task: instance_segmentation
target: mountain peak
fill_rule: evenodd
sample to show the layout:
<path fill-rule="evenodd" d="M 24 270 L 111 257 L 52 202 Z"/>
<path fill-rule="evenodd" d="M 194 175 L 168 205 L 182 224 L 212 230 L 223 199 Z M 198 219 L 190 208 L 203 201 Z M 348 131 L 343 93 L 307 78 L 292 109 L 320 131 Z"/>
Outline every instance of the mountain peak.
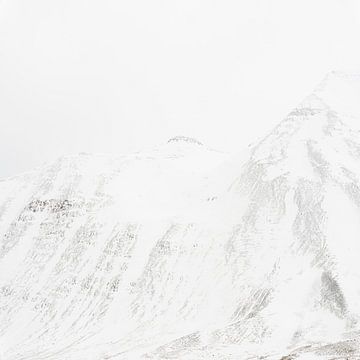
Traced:
<path fill-rule="evenodd" d="M 352 122 L 351 118 L 360 118 L 360 105 L 359 101 L 360 97 L 360 74 L 335 71 L 332 72 L 328 73 L 316 88 L 313 94 L 315 95 L 332 110 L 342 115 L 351 126 L 358 129 L 358 119 Z"/>
<path fill-rule="evenodd" d="M 169 143 L 178 143 L 180 142 L 189 144 L 193 144 L 203 146 L 203 143 L 202 143 L 196 139 L 191 137 L 183 136 L 176 136 L 171 138 L 166 142 Z"/>

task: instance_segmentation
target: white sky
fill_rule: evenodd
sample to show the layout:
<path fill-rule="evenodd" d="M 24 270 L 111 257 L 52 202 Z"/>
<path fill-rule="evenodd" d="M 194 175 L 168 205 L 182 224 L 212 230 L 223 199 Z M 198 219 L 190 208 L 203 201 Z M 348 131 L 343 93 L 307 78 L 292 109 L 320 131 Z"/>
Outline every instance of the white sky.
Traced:
<path fill-rule="evenodd" d="M 89 0 L 0 0 L 0 132 L 1 136 L 0 159 L 0 177 L 19 173 L 63 154 L 82 152 L 123 153 L 154 147 L 177 135 L 193 136 L 212 147 L 228 151 L 239 151 L 249 143 L 264 135 L 278 122 L 331 70 L 339 70 L 360 72 L 360 0 Z"/>

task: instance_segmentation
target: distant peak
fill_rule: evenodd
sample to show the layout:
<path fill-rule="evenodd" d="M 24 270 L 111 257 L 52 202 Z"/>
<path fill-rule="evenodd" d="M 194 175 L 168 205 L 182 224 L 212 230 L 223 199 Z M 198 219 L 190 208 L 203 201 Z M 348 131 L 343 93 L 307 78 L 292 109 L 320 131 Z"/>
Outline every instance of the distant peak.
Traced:
<path fill-rule="evenodd" d="M 177 137 L 170 138 L 168 141 L 168 143 L 182 142 L 199 145 L 203 146 L 203 144 L 199 141 L 197 139 L 185 136 L 175 136 Z"/>
<path fill-rule="evenodd" d="M 318 85 L 315 89 L 315 92 L 321 92 L 325 90 L 330 87 L 337 86 L 339 86 L 339 83 L 344 83 L 359 82 L 360 80 L 360 74 L 358 73 L 353 73 L 342 71 L 330 71 L 332 72 L 328 72 L 321 82 Z"/>

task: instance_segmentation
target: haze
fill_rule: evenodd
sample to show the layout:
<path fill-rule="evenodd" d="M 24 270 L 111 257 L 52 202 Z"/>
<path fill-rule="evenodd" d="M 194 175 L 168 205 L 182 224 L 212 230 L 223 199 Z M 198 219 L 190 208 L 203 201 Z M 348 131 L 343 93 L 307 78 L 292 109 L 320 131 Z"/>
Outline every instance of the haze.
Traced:
<path fill-rule="evenodd" d="M 332 70 L 360 72 L 359 36 L 360 32 L 360 8 L 357 0 L 247 0 L 170 0 L 166 1 L 64 0 L 8 0 L 0 2 L 0 118 L 1 126 L 0 177 L 15 175 L 62 155 L 80 152 L 101 153 L 126 153 L 154 147 L 177 135 L 192 136 L 211 147 L 226 151 L 239 151 L 260 134 L 265 134 L 278 122 Z"/>

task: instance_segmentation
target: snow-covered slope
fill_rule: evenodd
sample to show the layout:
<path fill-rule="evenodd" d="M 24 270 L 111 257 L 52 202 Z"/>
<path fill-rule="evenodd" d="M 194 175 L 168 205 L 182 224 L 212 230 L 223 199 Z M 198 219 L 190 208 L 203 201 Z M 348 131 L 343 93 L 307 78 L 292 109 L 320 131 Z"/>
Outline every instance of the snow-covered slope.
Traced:
<path fill-rule="evenodd" d="M 5 360 L 84 359 L 309 359 L 360 358 L 360 348 L 357 340 L 360 327 L 360 272 L 358 265 L 360 226 L 360 135 L 345 124 L 357 121 L 359 81 L 356 76 L 333 73 L 246 156 L 231 156 L 207 148 L 196 140 L 178 136 L 154 151 L 120 157 L 82 155 L 62 158 L 43 168 L 0 182 L 0 342 Z M 340 87 L 343 100 L 336 94 Z"/>

